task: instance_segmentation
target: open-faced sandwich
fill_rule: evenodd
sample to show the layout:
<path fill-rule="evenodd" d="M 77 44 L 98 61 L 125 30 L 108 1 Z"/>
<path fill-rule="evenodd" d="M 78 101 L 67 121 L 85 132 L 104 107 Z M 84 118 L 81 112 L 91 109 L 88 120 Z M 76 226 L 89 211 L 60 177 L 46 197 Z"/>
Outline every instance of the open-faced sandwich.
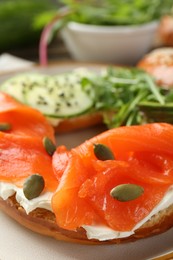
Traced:
<path fill-rule="evenodd" d="M 42 114 L 36 110 L 18 102 L 6 94 L 0 93 L 0 208 L 22 225 L 36 232 L 53 237 L 60 240 L 90 244 L 113 243 L 120 243 L 159 234 L 172 227 L 173 221 L 173 126 L 165 123 L 156 123 L 139 126 L 126 126 L 108 130 L 68 151 L 65 146 L 55 146 L 55 142 L 52 128 Z"/>
<path fill-rule="evenodd" d="M 1 91 L 9 94 L 19 101 L 32 107 L 37 109 L 46 116 L 47 119 L 57 132 L 68 132 L 79 129 L 88 127 L 102 122 L 103 116 L 98 110 L 97 112 L 93 109 L 94 105 L 94 93 L 93 88 L 89 84 L 84 88 L 80 82 L 83 77 L 91 76 L 92 74 L 90 71 L 84 68 L 80 68 L 72 71 L 55 75 L 47 75 L 42 73 L 34 72 L 17 74 L 17 75 L 10 78 L 3 82 L 0 87 Z"/>
<path fill-rule="evenodd" d="M 158 85 L 152 75 L 144 71 L 144 67 L 141 63 L 141 68 L 106 67 L 84 68 L 75 68 L 65 72 L 51 75 L 44 74 L 40 71 L 20 74 L 12 77 L 3 82 L 0 87 L 0 91 L 9 94 L 17 100 L 40 111 L 54 128 L 56 132 L 69 132 L 80 129 L 103 123 L 109 128 L 118 127 L 122 125 L 126 125 L 143 124 L 147 122 L 173 122 L 172 112 L 173 95 L 171 87 L 165 91 L 165 85 Z M 159 74 L 162 78 L 165 74 Z M 171 80 L 167 76 L 166 81 Z M 169 59 L 172 59 L 170 55 Z"/>
<path fill-rule="evenodd" d="M 152 51 L 142 58 L 138 65 L 139 68 L 143 69 L 150 74 L 156 79 L 157 84 L 166 88 L 172 88 L 173 86 L 173 48 L 171 47 L 161 47 L 163 48 L 158 48 Z"/>

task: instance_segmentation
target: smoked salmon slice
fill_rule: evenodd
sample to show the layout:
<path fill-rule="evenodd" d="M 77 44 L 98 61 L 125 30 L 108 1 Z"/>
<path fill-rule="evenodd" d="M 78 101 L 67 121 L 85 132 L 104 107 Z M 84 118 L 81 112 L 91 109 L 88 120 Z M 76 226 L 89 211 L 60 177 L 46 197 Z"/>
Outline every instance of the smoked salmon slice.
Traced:
<path fill-rule="evenodd" d="M 166 185 L 155 182 L 143 182 L 137 179 L 137 174 L 133 175 L 136 169 L 129 164 L 127 167 L 122 166 L 117 162 L 115 167 L 106 167 L 97 173 L 91 178 L 86 180 L 81 186 L 77 195 L 81 198 L 83 198 L 90 203 L 95 211 L 99 213 L 105 221 L 108 226 L 113 229 L 119 231 L 127 231 L 132 230 L 137 223 L 147 216 L 150 211 L 158 204 L 164 195 L 170 185 Z M 138 185 L 144 189 L 143 195 L 136 199 L 131 201 L 125 202 L 121 202 L 115 199 L 110 196 L 110 191 L 115 187 L 122 184 L 133 184 Z"/>
<path fill-rule="evenodd" d="M 70 153 L 64 145 L 60 145 L 62 146 L 57 147 L 56 153 L 53 154 L 52 160 L 54 161 L 53 168 L 54 173 L 58 181 L 60 181 L 60 180 L 65 169 L 66 168 L 69 161 Z"/>
<path fill-rule="evenodd" d="M 74 230 L 84 225 L 105 225 L 117 231 L 129 231 L 133 229 L 137 223 L 146 217 L 161 200 L 166 192 L 173 183 L 173 173 L 172 169 L 173 163 L 173 126 L 168 124 L 160 123 L 154 123 L 141 126 L 122 127 L 109 130 L 99 135 L 68 151 L 62 151 L 66 162 L 61 164 L 60 156 L 58 154 L 58 148 L 52 160 L 54 171 L 58 176 L 62 176 L 58 188 L 52 198 L 52 207 L 56 217 L 59 226 L 70 230 Z M 137 198 L 133 200 L 123 202 L 116 199 L 111 196 L 111 190 L 121 184 L 134 184 L 143 188 L 144 192 Z M 97 158 L 94 152 L 94 144 L 103 144 L 111 149 L 116 159 L 102 161 Z M 63 165 L 56 168 L 57 163 Z"/>
<path fill-rule="evenodd" d="M 97 223 L 101 223 L 100 217 L 95 213 L 93 209 L 85 200 L 80 198 L 78 195 L 79 188 L 86 179 L 88 177 L 88 173 L 82 163 L 81 158 L 72 152 L 70 156 L 69 155 L 69 160 L 61 179 L 60 183 L 56 192 L 53 198 L 53 211 L 58 214 L 57 222 L 59 226 L 63 228 L 73 230 L 80 226 L 84 223 L 89 224 L 93 223 L 96 219 Z M 58 158 L 54 157 L 54 161 Z M 86 214 L 82 213 L 86 212 Z"/>
<path fill-rule="evenodd" d="M 46 118 L 38 111 L 37 110 L 30 107 L 22 104 L 17 101 L 13 98 L 8 95 L 9 94 L 1 93 L 0 91 L 0 123 L 7 123 L 11 125 L 11 129 L 7 132 L 19 135 L 27 135 L 42 138 L 47 135 L 52 141 L 55 141 L 54 132 L 53 128 L 48 122 Z"/>
<path fill-rule="evenodd" d="M 22 187 L 24 180 L 29 176 L 33 174 L 39 174 L 43 176 L 45 183 L 45 189 L 50 191 L 54 191 L 58 184 L 58 182 L 53 173 L 52 164 L 52 159 L 47 153 L 43 146 L 42 141 L 36 137 L 22 136 L 0 132 L 0 177 L 1 181 L 9 182 L 14 184 L 20 187 Z"/>
<path fill-rule="evenodd" d="M 31 175 L 35 174 L 39 174 L 43 177 L 45 184 L 45 190 L 53 191 L 57 188 L 58 182 L 57 178 L 54 175 L 52 167 L 52 158 L 47 152 L 44 146 L 43 141 L 44 137 L 48 137 L 55 143 L 54 131 L 45 118 L 40 112 L 28 106 L 26 106 L 20 103 L 13 98 L 4 93 L 0 93 L 0 124 L 5 123 L 9 124 L 12 127 L 7 131 L 0 131 L 0 180 L 4 182 L 15 184 L 17 186 L 22 187 L 25 179 Z"/>

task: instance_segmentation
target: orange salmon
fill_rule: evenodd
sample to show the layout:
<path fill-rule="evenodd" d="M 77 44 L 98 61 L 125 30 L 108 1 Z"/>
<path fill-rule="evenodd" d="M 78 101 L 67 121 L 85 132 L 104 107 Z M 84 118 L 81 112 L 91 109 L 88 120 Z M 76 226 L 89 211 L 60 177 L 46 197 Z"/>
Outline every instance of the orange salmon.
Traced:
<path fill-rule="evenodd" d="M 48 122 L 46 118 L 38 111 L 37 110 L 30 107 L 22 104 L 17 101 L 13 98 L 6 94 L 0 92 L 0 123 L 7 123 L 11 125 L 11 129 L 7 132 L 10 133 L 21 135 L 28 135 L 37 137 L 42 138 L 47 135 L 52 141 L 55 141 L 53 128 Z"/>
<path fill-rule="evenodd" d="M 53 173 L 52 164 L 52 159 L 47 153 L 43 145 L 41 140 L 35 137 L 25 136 L 20 136 L 12 134 L 7 134 L 0 131 L 0 180 L 12 183 L 18 186 L 22 186 L 24 179 L 33 174 L 38 174 L 42 175 L 45 181 L 45 186 L 46 190 L 53 191 L 57 188 L 58 182 Z"/>
<path fill-rule="evenodd" d="M 83 225 L 88 225 L 105 224 L 115 230 L 122 231 L 129 231 L 140 221 L 148 215 L 152 210 L 161 200 L 168 189 L 173 183 L 173 126 L 168 124 L 156 123 L 154 124 L 148 124 L 141 126 L 122 127 L 109 130 L 87 141 L 75 148 L 68 151 L 63 150 L 63 155 L 65 162 L 61 163 L 62 158 L 58 153 L 58 148 L 54 155 L 53 160 L 53 167 L 58 176 L 62 176 L 57 190 L 52 199 L 52 207 L 56 217 L 59 226 L 70 230 L 74 230 Z M 144 191 L 138 198 L 130 201 L 122 202 L 112 197 L 110 193 L 112 189 L 121 184 L 135 184 L 141 186 Z M 102 161 L 97 158 L 94 152 L 94 144 L 105 144 L 113 153 L 116 159 Z"/>

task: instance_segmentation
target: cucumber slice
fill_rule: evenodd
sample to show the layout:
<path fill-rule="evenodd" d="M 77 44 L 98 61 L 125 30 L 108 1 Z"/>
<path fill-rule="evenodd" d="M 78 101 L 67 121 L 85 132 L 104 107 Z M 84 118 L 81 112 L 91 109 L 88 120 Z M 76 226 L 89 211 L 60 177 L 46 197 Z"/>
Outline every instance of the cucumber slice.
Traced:
<path fill-rule="evenodd" d="M 27 92 L 26 97 L 26 102 L 31 106 L 41 111 L 45 115 L 49 117 L 61 118 L 65 118 L 72 117 L 82 114 L 89 110 L 93 106 L 94 100 L 94 93 L 91 87 L 88 87 L 86 91 L 81 87 L 80 80 L 81 76 L 77 73 L 69 72 L 71 73 L 60 74 L 51 78 L 53 79 L 52 84 L 46 85 L 39 85 L 35 86 Z"/>
<path fill-rule="evenodd" d="M 1 91 L 6 93 L 12 96 L 19 101 L 23 103 L 26 103 L 26 93 L 31 90 L 34 86 L 40 85 L 44 85 L 48 82 L 50 81 L 50 77 L 46 75 L 30 73 L 26 74 L 20 74 L 9 79 L 2 84 L 0 88 Z"/>
<path fill-rule="evenodd" d="M 92 73 L 85 69 L 77 69 L 70 72 L 65 73 L 54 76 L 50 76 L 36 73 L 25 73 L 14 77 L 8 80 L 1 85 L 1 91 L 7 93 L 15 98 L 19 101 L 39 110 L 41 112 L 47 117 L 62 118 L 75 117 L 73 116 L 79 115 L 86 112 L 93 106 L 94 102 L 94 91 L 91 86 L 87 86 L 84 90 L 80 83 L 81 77 L 88 76 Z"/>

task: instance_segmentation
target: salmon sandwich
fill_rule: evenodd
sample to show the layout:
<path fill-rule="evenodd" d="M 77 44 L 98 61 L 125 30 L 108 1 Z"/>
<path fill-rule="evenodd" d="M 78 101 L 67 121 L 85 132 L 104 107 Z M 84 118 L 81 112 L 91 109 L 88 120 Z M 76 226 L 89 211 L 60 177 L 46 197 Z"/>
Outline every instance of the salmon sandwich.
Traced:
<path fill-rule="evenodd" d="M 138 126 L 124 126 L 106 131 L 69 150 L 63 145 L 55 145 L 54 131 L 42 114 L 36 110 L 17 102 L 6 94 L 0 93 L 0 99 L 1 103 L 0 108 L 0 207 L 3 211 L 22 225 L 36 232 L 65 241 L 89 244 L 101 244 L 120 243 L 139 239 L 162 233 L 172 227 L 173 223 L 173 126 L 165 123 L 155 123 Z"/>

